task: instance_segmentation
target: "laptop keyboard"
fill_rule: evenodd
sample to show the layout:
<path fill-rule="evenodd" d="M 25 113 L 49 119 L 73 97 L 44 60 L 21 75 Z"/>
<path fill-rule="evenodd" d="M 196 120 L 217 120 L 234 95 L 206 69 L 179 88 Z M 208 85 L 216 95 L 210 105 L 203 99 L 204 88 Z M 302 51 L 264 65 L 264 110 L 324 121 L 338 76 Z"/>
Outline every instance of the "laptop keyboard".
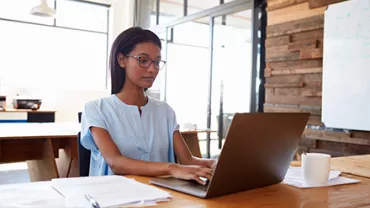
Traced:
<path fill-rule="evenodd" d="M 207 183 L 207 185 L 203 185 L 199 184 L 196 182 L 192 183 L 189 183 L 185 185 L 187 187 L 194 188 L 198 190 L 205 191 L 207 191 L 208 185 Z"/>

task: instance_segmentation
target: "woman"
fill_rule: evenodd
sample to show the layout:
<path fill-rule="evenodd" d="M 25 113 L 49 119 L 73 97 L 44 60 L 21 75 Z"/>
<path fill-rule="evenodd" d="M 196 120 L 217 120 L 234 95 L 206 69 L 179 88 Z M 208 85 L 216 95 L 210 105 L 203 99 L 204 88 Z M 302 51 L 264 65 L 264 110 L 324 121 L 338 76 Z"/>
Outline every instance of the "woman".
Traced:
<path fill-rule="evenodd" d="M 202 184 L 206 183 L 199 177 L 210 178 L 216 161 L 211 159 L 203 159 L 192 156 L 179 131 L 179 126 L 176 120 L 175 112 L 167 103 L 150 98 L 145 94 L 145 90 L 151 87 L 159 71 L 165 63 L 161 58 L 161 41 L 155 34 L 148 30 L 144 30 L 139 27 L 133 27 L 121 33 L 116 39 L 111 49 L 110 60 L 112 95 L 107 97 L 92 101 L 86 104 L 82 118 L 81 144 L 91 151 L 90 175 L 133 175 L 156 176 L 170 175 L 176 178 L 194 180 Z M 175 153 L 178 160 L 180 164 L 175 163 Z"/>

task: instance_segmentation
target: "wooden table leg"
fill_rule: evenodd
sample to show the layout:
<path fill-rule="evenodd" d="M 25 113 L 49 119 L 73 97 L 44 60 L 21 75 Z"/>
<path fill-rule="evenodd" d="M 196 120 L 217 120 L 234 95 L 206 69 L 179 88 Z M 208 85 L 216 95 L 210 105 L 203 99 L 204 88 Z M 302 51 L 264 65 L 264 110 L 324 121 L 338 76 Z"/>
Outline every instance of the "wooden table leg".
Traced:
<path fill-rule="evenodd" d="M 72 139 L 64 139 L 62 144 L 61 145 L 62 150 L 59 150 L 59 156 L 56 160 L 58 170 L 60 178 L 71 177 L 77 177 L 79 176 L 78 155 L 78 148 L 76 139 Z"/>
<path fill-rule="evenodd" d="M 58 178 L 59 176 L 56 164 L 55 157 L 51 140 L 49 139 L 44 139 L 42 145 L 42 159 L 40 160 L 31 160 L 27 161 L 29 175 L 32 182 L 37 181 L 45 181 L 50 180 L 54 178 Z"/>
<path fill-rule="evenodd" d="M 193 155 L 194 156 L 202 158 L 202 154 L 201 153 L 199 144 L 198 133 L 196 132 L 192 133 L 190 133 L 182 134 L 182 135 L 190 151 Z"/>

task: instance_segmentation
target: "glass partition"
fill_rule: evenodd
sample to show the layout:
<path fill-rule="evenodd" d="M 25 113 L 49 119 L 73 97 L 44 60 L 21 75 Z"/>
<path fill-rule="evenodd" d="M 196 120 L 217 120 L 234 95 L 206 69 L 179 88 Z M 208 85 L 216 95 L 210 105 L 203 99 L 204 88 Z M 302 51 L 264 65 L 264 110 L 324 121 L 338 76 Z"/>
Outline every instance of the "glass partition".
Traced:
<path fill-rule="evenodd" d="M 218 133 L 211 138 L 225 138 L 234 114 L 238 112 L 250 112 L 252 64 L 251 14 L 250 10 L 214 18 L 213 43 L 213 57 L 212 80 L 212 106 L 211 129 L 217 129 Z M 217 152 L 222 145 L 219 141 L 211 140 L 211 153 Z M 219 115 L 223 115 L 220 119 Z"/>
<path fill-rule="evenodd" d="M 183 129 L 185 123 L 196 124 L 198 129 L 209 129 L 215 132 L 210 134 L 202 133 L 198 134 L 201 152 L 205 157 L 218 155 L 234 114 L 238 112 L 249 112 L 253 94 L 251 93 L 252 79 L 252 8 L 252 3 L 247 1 L 241 5 L 236 4 L 224 5 L 234 0 L 189 1 L 169 0 L 159 0 L 160 10 L 158 31 L 167 31 L 157 33 L 163 40 L 167 64 L 164 70 L 160 72 L 161 93 L 161 99 L 166 101 L 176 112 L 178 121 Z M 168 23 L 166 27 L 160 27 L 165 21 L 160 20 L 167 17 Z M 227 15 L 215 16 L 215 14 L 222 14 L 221 10 Z M 210 14 L 202 16 L 201 12 Z M 170 11 L 170 7 L 175 9 Z"/>
<path fill-rule="evenodd" d="M 166 100 L 174 109 L 177 115 L 177 120 L 182 127 L 185 123 L 191 123 L 196 124 L 198 128 L 206 128 L 208 90 L 209 70 L 209 51 L 207 45 L 209 41 L 209 28 L 208 24 L 199 23 L 195 22 L 189 22 L 173 27 L 173 39 L 168 42 L 167 49 L 167 73 L 166 96 Z M 196 30 L 196 33 L 188 33 L 193 30 Z"/>

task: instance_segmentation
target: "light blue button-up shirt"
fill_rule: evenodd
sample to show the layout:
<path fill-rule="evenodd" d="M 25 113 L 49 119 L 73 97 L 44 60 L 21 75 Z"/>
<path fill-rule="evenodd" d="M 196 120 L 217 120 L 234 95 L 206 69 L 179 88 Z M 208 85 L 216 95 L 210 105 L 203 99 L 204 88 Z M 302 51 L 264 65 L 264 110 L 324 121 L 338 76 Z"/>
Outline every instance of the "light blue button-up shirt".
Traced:
<path fill-rule="evenodd" d="M 165 102 L 153 99 L 149 97 L 148 102 L 145 106 L 141 107 L 141 116 L 137 107 L 133 105 L 128 105 L 123 102 L 115 95 L 110 96 L 88 102 L 85 106 L 81 122 L 81 144 L 86 148 L 91 150 L 90 171 L 90 176 L 113 175 L 114 173 L 106 162 L 96 145 L 93 139 L 90 131 L 90 127 L 99 127 L 107 130 L 123 156 L 134 159 L 157 162 L 175 162 L 173 144 L 173 135 L 174 131 L 179 129 L 175 113 L 171 107 Z"/>

